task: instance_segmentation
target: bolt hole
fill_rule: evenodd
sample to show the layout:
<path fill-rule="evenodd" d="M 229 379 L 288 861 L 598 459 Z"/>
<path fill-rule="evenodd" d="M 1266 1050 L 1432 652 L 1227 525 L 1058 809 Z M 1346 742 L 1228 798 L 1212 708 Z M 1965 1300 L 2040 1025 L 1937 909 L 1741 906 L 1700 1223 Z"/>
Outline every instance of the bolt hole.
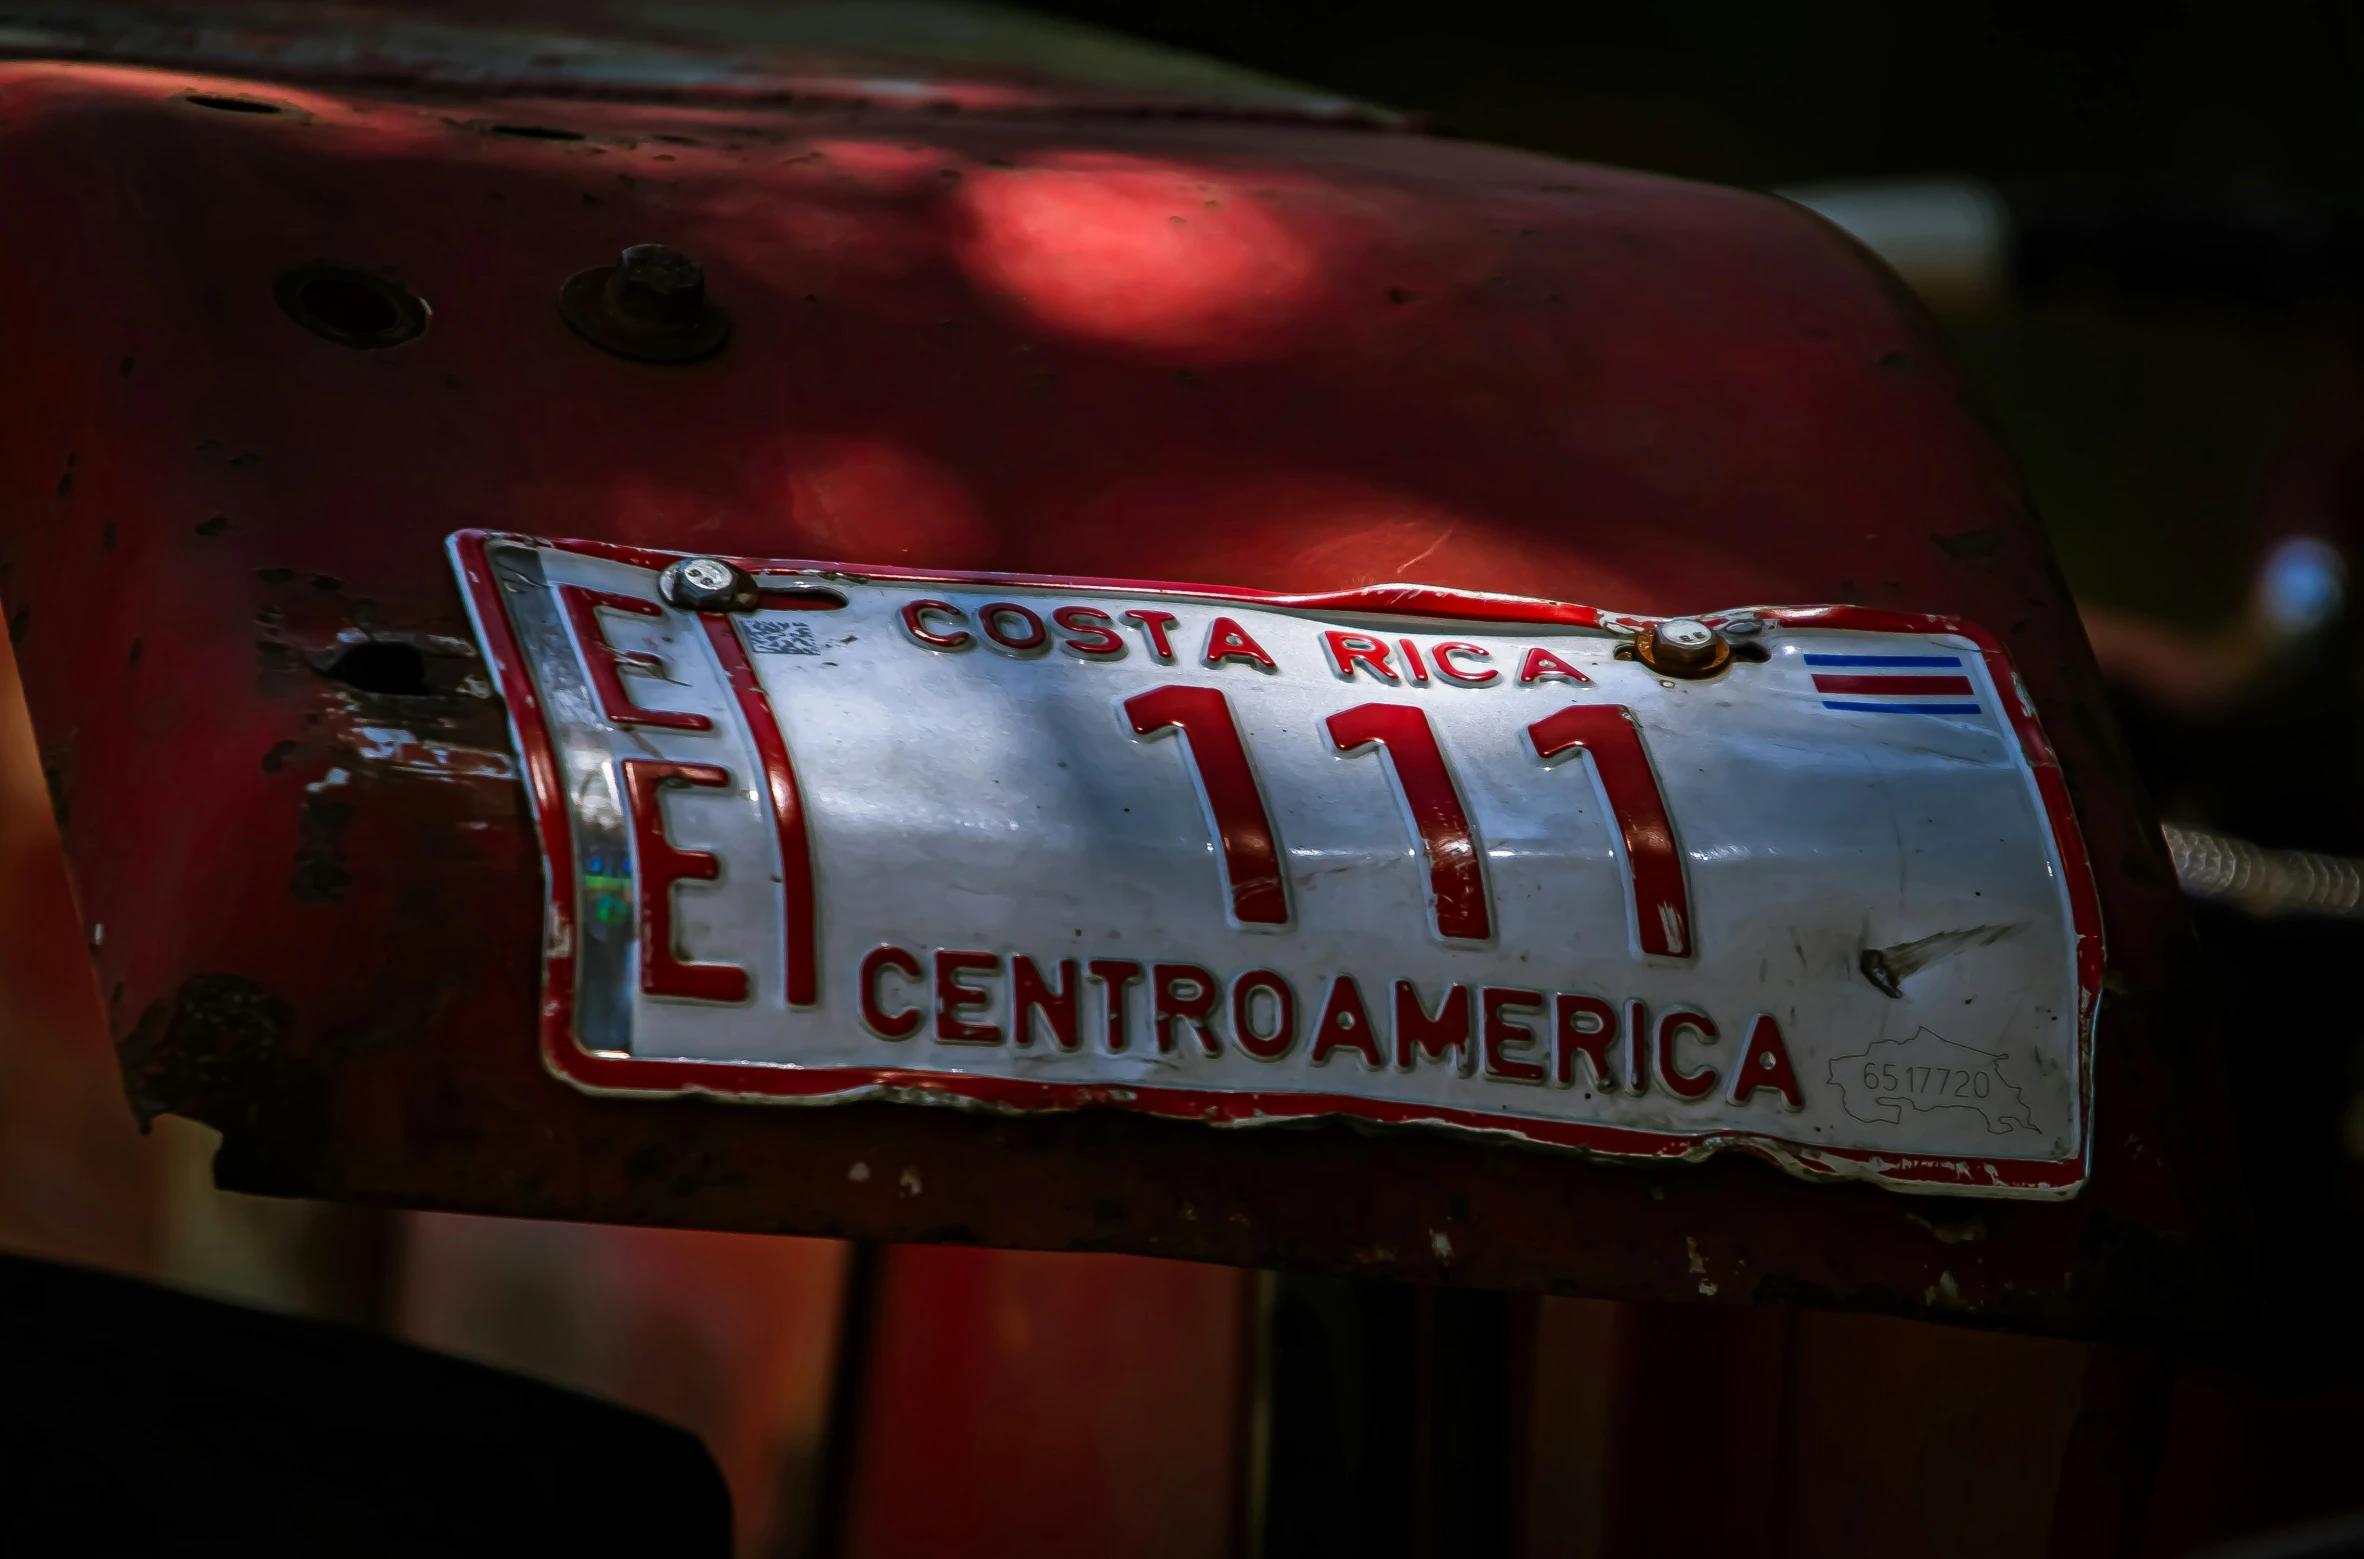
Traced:
<path fill-rule="evenodd" d="M 182 100 L 194 107 L 223 112 L 259 115 L 277 115 L 286 111 L 282 105 L 254 99 L 215 94 L 191 93 L 183 95 Z"/>
<path fill-rule="evenodd" d="M 847 599 L 837 592 L 819 587 L 787 588 L 761 587 L 761 606 L 768 610 L 837 610 L 847 607 Z"/>
<path fill-rule="evenodd" d="M 428 313 L 425 303 L 393 282 L 360 269 L 317 261 L 282 276 L 275 291 L 282 309 L 306 329 L 331 341 L 360 350 L 384 349 L 412 340 L 425 332 Z"/>
<path fill-rule="evenodd" d="M 514 124 L 494 124 L 488 127 L 490 133 L 510 137 L 554 141 L 579 141 L 587 139 L 582 132 L 556 127 Z"/>
<path fill-rule="evenodd" d="M 326 675 L 332 680 L 368 693 L 423 697 L 431 692 L 427 682 L 425 658 L 417 648 L 401 643 L 372 641 L 352 646 L 327 668 Z"/>
<path fill-rule="evenodd" d="M 324 277 L 305 284 L 298 297 L 309 314 L 343 332 L 354 335 L 379 335 L 395 329 L 400 317 L 394 304 L 375 289 L 348 278 Z"/>

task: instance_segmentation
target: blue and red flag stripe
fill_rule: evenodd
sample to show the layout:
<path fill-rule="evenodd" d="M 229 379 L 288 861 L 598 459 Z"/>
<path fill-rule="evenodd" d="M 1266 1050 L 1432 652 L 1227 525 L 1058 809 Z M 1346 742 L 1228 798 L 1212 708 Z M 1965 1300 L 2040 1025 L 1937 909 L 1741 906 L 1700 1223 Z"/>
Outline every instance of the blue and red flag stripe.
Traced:
<path fill-rule="evenodd" d="M 1881 712 L 1938 715 L 1973 715 L 1981 713 L 1973 683 L 1961 671 L 1963 663 L 1959 656 L 1806 654 L 1803 658 L 1808 667 L 1833 669 L 1812 675 L 1816 691 L 1825 694 L 1853 694 L 1855 698 L 1823 698 L 1825 709 L 1846 712 Z"/>

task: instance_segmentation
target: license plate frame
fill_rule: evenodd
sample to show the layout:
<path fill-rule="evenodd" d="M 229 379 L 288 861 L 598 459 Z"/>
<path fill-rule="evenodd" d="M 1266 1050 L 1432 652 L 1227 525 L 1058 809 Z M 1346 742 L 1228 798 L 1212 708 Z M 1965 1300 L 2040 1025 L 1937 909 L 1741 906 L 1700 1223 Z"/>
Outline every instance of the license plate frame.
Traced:
<path fill-rule="evenodd" d="M 578 859 L 578 807 L 570 806 L 564 718 L 556 719 L 540 661 L 521 634 L 514 608 L 523 591 L 504 587 L 497 563 L 507 553 L 580 560 L 645 576 L 645 598 L 662 613 L 701 623 L 718 659 L 710 669 L 727 681 L 733 673 L 713 625 L 725 614 L 685 614 L 663 605 L 653 587 L 657 572 L 692 554 L 606 543 L 462 531 L 449 544 L 476 631 L 507 709 L 543 851 L 548 891 L 543 957 L 540 1045 L 551 1072 L 588 1093 L 657 1097 L 697 1094 L 751 1102 L 831 1104 L 872 1098 L 1020 1113 L 1108 1107 L 1235 1128 L 1343 1116 L 1386 1127 L 1426 1127 L 1615 1159 L 1696 1160 L 1727 1151 L 1755 1153 L 1810 1181 L 1867 1179 L 1901 1191 L 2053 1199 L 2074 1194 L 2085 1181 L 2092 1109 L 2092 1039 L 2100 999 L 2103 952 L 2098 900 L 2065 785 L 2035 711 L 1997 639 L 1959 619 L 1848 606 L 1752 607 L 1703 614 L 1716 625 L 1754 622 L 1761 639 L 1918 637 L 1957 647 L 2029 793 L 2048 872 L 2057 880 L 2065 974 L 2054 1066 L 2064 1070 L 2055 1095 L 2071 1118 L 2053 1132 L 2052 1150 L 2034 1156 L 1881 1146 L 1876 1132 L 1858 1141 L 1812 1140 L 1803 1132 L 1733 1126 L 1729 1119 L 1684 1131 L 1616 1121 L 1549 1118 L 1332 1089 L 1208 1088 L 1142 1080 L 1138 1069 L 1096 1080 L 1044 1080 L 943 1066 L 839 1065 L 624 1053 L 586 1039 L 580 965 L 590 927 Z M 1587 647 L 1593 655 L 1664 619 L 1531 599 L 1401 584 L 1296 596 L 1198 585 L 730 557 L 770 591 L 888 592 L 925 599 L 970 600 L 980 593 L 1085 603 L 1122 599 L 1195 610 L 1230 608 L 1233 617 L 1271 613 L 1320 633 L 1359 634 L 1381 642 L 1459 632 L 1470 639 L 1530 637 Z M 1863 1060 L 1868 1078 L 1904 1059 L 1906 1080 L 1955 1054 L 1922 1042 L 1925 1026 L 1908 1037 L 1868 1039 L 1853 1058 L 1813 1049 L 1798 1073 L 1835 1087 L 1838 1060 Z M 970 652 L 985 653 L 973 614 L 919 618 L 921 626 L 968 634 Z M 747 679 L 764 689 L 743 629 L 722 621 Z M 1651 1042 L 1644 1025 L 1626 1039 L 1645 1071 Z M 1455 661 L 1463 676 L 1510 668 L 1461 655 Z M 1724 1058 L 1740 1049 L 1742 1025 L 1726 1020 Z M 1410 691 L 1410 667 L 1399 653 L 1393 695 Z M 1362 1077 L 1352 1056 L 1335 1055 L 1341 1077 Z M 1873 1113 L 1897 1104 L 1894 1078 Z M 1433 654 L 1421 663 L 1425 682 L 1438 683 Z M 1890 1059 L 1869 1059 L 1879 1043 L 1899 1046 Z M 1917 1119 L 1930 1111 L 1898 1106 L 1898 1120 Z M 1656 1041 L 1670 1055 L 1679 1033 Z M 1482 1045 L 1473 1028 L 1462 1054 Z M 1566 993 L 1553 983 L 1541 988 L 1554 1000 Z M 1346 681 L 1372 669 L 1349 664 Z M 745 740 L 760 747 L 751 719 Z M 1759 1053 L 1752 1037 L 1742 1063 Z M 1845 717 L 1844 698 L 1827 706 Z M 1233 913 L 1230 929 L 1249 931 Z M 1671 691 L 1675 679 L 1651 678 Z M 1629 867 L 1631 853 L 1611 849 Z"/>

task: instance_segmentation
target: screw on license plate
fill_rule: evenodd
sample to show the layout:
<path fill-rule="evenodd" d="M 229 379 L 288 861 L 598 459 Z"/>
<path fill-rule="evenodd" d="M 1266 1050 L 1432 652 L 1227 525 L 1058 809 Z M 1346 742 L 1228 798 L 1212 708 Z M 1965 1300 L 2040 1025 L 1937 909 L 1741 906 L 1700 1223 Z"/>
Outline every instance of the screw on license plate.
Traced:
<path fill-rule="evenodd" d="M 709 557 L 680 558 L 664 570 L 657 581 L 661 596 L 670 604 L 682 610 L 704 612 L 743 612 L 755 610 L 760 597 L 752 576 L 728 561 Z"/>

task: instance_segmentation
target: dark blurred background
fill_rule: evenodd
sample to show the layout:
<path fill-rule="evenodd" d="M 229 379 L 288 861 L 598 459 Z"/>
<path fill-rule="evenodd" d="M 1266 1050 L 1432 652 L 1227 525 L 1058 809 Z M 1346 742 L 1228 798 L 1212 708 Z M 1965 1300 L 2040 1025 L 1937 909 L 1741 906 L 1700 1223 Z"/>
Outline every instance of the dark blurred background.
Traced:
<path fill-rule="evenodd" d="M 1029 7 L 1431 116 L 1462 134 L 1584 158 L 1745 185 L 1942 171 L 2010 178 L 2071 174 L 2269 181 L 2331 192 L 2353 189 L 2364 166 L 2364 110 L 2355 91 L 2364 20 L 2353 6 L 2278 0 L 2247 4 L 2066 0 L 1898 5 L 1862 0 L 1660 0 L 1649 4 L 1531 6 L 1484 0 L 1445 5 L 1378 0 L 1363 5 L 1260 3 L 1255 0 L 1066 0 Z"/>

